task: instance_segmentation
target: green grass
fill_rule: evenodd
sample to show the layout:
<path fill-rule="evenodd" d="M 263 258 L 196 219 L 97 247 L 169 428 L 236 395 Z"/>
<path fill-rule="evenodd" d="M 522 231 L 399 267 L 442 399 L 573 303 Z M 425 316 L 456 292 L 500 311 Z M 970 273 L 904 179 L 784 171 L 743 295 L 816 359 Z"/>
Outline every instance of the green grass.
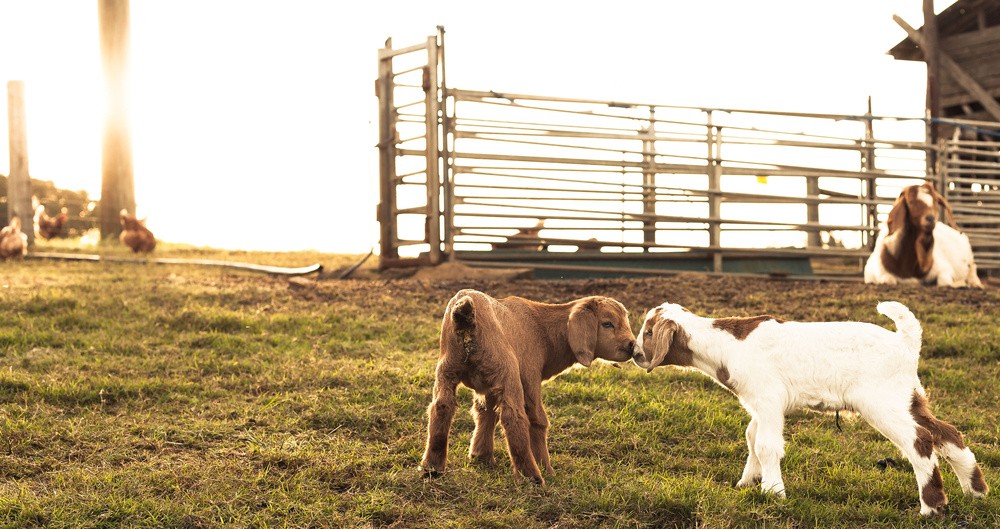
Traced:
<path fill-rule="evenodd" d="M 613 295 L 630 307 L 635 325 L 646 308 L 669 299 L 705 315 L 771 314 L 789 319 L 855 319 L 891 324 L 874 312 L 877 300 L 898 299 L 910 306 L 925 325 L 925 345 L 920 373 L 937 414 L 962 429 L 993 486 L 999 469 L 1000 335 L 995 320 L 1000 302 L 997 292 L 875 288 L 858 284 L 792 283 L 692 276 L 633 280 L 469 282 L 455 278 L 439 283 L 392 279 L 302 282 L 248 272 L 192 266 L 26 260 L 0 263 L 0 527 L 561 527 L 993 527 L 1000 524 L 1000 499 L 965 499 L 950 469 L 942 471 L 952 505 L 944 518 L 920 519 L 916 484 L 908 465 L 882 471 L 874 463 L 887 456 L 903 461 L 894 448 L 861 420 L 843 420 L 841 432 L 830 415 L 795 413 L 787 420 L 784 474 L 789 497 L 779 501 L 755 491 L 733 489 L 746 455 L 743 432 L 748 419 L 731 394 L 696 373 L 665 369 L 648 374 L 632 366 L 572 370 L 544 387 L 555 475 L 541 488 L 514 478 L 498 432 L 498 469 L 481 468 L 465 460 L 473 421 L 463 409 L 454 419 L 447 473 L 427 480 L 417 470 L 423 447 L 441 314 L 449 297 L 459 288 L 474 287 L 496 295 L 522 295 L 545 301 L 563 301 L 589 294 Z M 353 263 L 359 256 L 239 253 L 168 247 L 158 254 L 298 266 L 319 262 L 332 268 Z M 459 403 L 467 409 L 472 394 L 462 389 Z"/>

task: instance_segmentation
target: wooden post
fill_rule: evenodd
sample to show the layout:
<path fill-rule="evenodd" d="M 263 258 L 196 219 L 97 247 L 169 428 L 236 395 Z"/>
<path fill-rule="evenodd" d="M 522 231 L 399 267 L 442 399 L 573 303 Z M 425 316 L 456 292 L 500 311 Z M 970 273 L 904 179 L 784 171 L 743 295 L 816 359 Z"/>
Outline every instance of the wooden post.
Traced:
<path fill-rule="evenodd" d="M 380 227 L 380 268 L 386 268 L 388 264 L 398 258 L 398 248 L 395 228 L 396 220 L 396 142 L 397 136 L 395 120 L 392 38 L 386 40 L 385 46 L 379 53 L 379 77 L 376 85 L 379 104 L 379 142 L 378 146 L 380 161 L 380 200 L 377 211 L 377 217 Z"/>
<path fill-rule="evenodd" d="M 655 139 L 655 107 L 649 106 L 649 126 L 639 131 L 642 137 L 643 181 L 642 191 L 643 213 L 646 220 L 643 221 L 643 233 L 644 251 L 649 252 L 650 246 L 656 242 L 656 223 L 654 219 L 656 212 L 656 173 L 654 168 L 656 152 Z"/>
<path fill-rule="evenodd" d="M 129 0 L 98 0 L 101 50 L 105 78 L 107 105 L 103 141 L 102 164 L 102 186 L 99 219 L 102 238 L 116 238 L 121 232 L 119 213 L 124 208 L 134 215 L 136 206 L 134 193 L 133 164 L 127 114 L 127 95 L 126 86 L 129 33 Z"/>
<path fill-rule="evenodd" d="M 453 120 L 448 116 L 448 101 L 449 97 L 446 80 L 445 47 L 445 31 L 443 26 L 437 26 L 437 36 L 438 40 L 437 53 L 437 63 L 440 69 L 439 83 L 440 87 L 441 115 L 441 166 L 443 171 L 442 176 L 442 198 L 443 234 L 444 256 L 445 260 L 451 260 L 454 254 L 454 173 L 450 157 L 451 147 L 448 143 L 453 139 L 452 127 Z"/>
<path fill-rule="evenodd" d="M 872 106 L 872 99 L 869 95 L 865 124 L 865 136 L 862 143 L 861 156 L 861 170 L 868 175 L 865 180 L 864 198 L 869 201 L 873 201 L 877 198 L 876 179 L 873 173 L 875 169 L 875 155 Z M 875 232 L 877 228 L 877 205 L 870 203 L 865 206 L 864 224 L 868 229 L 862 233 L 863 245 L 870 251 L 874 249 L 875 239 Z"/>
<path fill-rule="evenodd" d="M 819 202 L 815 202 L 810 199 L 818 199 L 820 192 L 818 177 L 814 176 L 806 176 L 806 194 L 810 200 L 806 202 L 807 216 L 807 224 L 813 224 L 806 233 L 807 237 L 806 248 L 820 248 L 822 245 L 820 234 L 817 227 L 819 224 Z"/>
<path fill-rule="evenodd" d="M 8 81 L 7 85 L 8 101 L 8 116 L 10 173 L 8 179 L 8 222 L 12 217 L 17 216 L 21 223 L 23 232 L 27 235 L 29 245 L 34 243 L 33 215 L 31 198 L 32 194 L 28 160 L 27 137 L 27 126 L 25 106 L 24 81 Z"/>
<path fill-rule="evenodd" d="M 721 128 L 712 125 L 712 111 L 707 111 L 707 136 L 708 150 L 707 163 L 708 185 L 709 223 L 709 246 L 713 248 L 711 253 L 713 261 L 713 272 L 719 273 L 723 271 L 723 259 L 721 249 L 721 167 Z"/>
<path fill-rule="evenodd" d="M 938 32 L 936 17 L 933 6 L 933 0 L 922 0 L 924 23 L 922 48 L 927 71 L 926 102 L 926 107 L 929 119 L 927 127 L 927 144 L 936 145 L 939 137 L 940 128 L 937 121 L 943 115 L 939 97 L 940 89 L 940 80 Z M 932 172 L 936 167 L 936 153 L 933 149 L 928 151 L 928 172 Z"/>
<path fill-rule="evenodd" d="M 440 102 L 438 96 L 438 63 L 437 36 L 427 37 L 428 63 L 424 70 L 425 78 L 424 89 L 425 93 L 426 145 L 426 190 L 427 194 L 426 215 L 427 229 L 426 233 L 429 246 L 429 256 L 431 264 L 439 264 L 442 260 L 441 241 L 441 204 L 440 195 L 441 189 L 439 165 L 439 118 Z"/>

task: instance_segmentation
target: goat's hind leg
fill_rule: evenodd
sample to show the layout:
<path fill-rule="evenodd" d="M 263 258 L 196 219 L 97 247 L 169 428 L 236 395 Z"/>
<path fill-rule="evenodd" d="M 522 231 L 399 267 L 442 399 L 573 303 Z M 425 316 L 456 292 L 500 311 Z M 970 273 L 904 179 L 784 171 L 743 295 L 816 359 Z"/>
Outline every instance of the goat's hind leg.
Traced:
<path fill-rule="evenodd" d="M 988 492 L 989 488 L 973 453 L 965 444 L 962 434 L 952 425 L 937 418 L 930 410 L 926 398 L 915 393 L 911 410 L 918 424 L 931 432 L 935 451 L 940 457 L 949 463 L 956 475 L 965 494 L 975 497 L 985 496 Z"/>
<path fill-rule="evenodd" d="M 498 414 L 496 409 L 498 400 L 497 395 L 492 393 L 484 395 L 476 394 L 470 410 L 475 422 L 475 426 L 470 447 L 469 458 L 474 461 L 492 467 L 496 465 L 494 454 L 494 443 Z"/>
<path fill-rule="evenodd" d="M 868 406 L 859 406 L 858 411 L 872 426 L 897 446 L 910 462 L 913 468 L 918 487 L 922 515 L 940 514 L 948 501 L 943 486 L 943 482 L 934 448 L 934 437 L 931 431 L 917 423 L 907 406 L 889 406 L 882 402 Z"/>
<path fill-rule="evenodd" d="M 448 438 L 450 429 L 457 405 L 456 391 L 458 383 L 458 379 L 449 373 L 443 361 L 438 363 L 437 374 L 433 392 L 433 399 L 428 408 L 428 434 L 424 454 L 419 468 L 427 475 L 436 475 L 444 470 L 447 459 Z"/>

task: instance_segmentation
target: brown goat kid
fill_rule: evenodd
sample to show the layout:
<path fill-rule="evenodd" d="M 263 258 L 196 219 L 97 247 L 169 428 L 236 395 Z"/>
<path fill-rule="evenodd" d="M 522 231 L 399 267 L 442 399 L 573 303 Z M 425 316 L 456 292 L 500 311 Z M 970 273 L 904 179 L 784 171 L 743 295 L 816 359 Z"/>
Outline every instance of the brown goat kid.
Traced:
<path fill-rule="evenodd" d="M 430 476 L 443 471 L 446 464 L 449 432 L 457 405 L 456 390 L 459 382 L 475 391 L 471 412 L 476 424 L 469 452 L 469 459 L 494 466 L 494 439 L 498 418 L 503 427 L 513 470 L 539 484 L 545 483 L 540 471 L 553 472 L 547 445 L 548 421 L 542 404 L 541 383 L 561 373 L 576 363 L 589 367 L 595 358 L 618 362 L 630 359 L 635 343 L 625 307 L 613 298 L 594 296 L 563 304 L 544 304 L 517 297 L 496 299 L 476 290 L 465 289 L 458 292 L 449 302 L 443 318 L 440 342 L 441 353 L 437 367 L 432 401 L 428 408 L 429 421 L 427 442 L 420 468 Z"/>

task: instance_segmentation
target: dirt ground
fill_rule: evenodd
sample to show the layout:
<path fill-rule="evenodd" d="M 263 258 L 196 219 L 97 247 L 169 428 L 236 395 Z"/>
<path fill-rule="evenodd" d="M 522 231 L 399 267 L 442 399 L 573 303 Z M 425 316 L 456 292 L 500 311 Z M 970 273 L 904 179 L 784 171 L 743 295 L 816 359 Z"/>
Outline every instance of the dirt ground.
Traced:
<path fill-rule="evenodd" d="M 681 304 L 698 313 L 714 316 L 772 314 L 786 319 L 815 320 L 838 318 L 874 321 L 880 317 L 875 311 L 875 303 L 885 300 L 898 300 L 909 306 L 919 318 L 921 307 L 938 307 L 955 304 L 987 312 L 995 311 L 1000 302 L 996 285 L 986 281 L 986 289 L 956 289 L 911 285 L 897 286 L 867 285 L 859 280 L 801 280 L 772 277 L 752 277 L 695 273 L 632 278 L 544 280 L 532 278 L 530 270 L 475 268 L 456 263 L 447 263 L 436 267 L 378 272 L 374 269 L 359 270 L 343 281 L 309 280 L 314 294 L 335 296 L 339 299 L 368 296 L 372 288 L 391 288 L 394 297 L 417 298 L 442 310 L 452 295 L 462 288 L 475 288 L 497 297 L 514 295 L 548 303 L 560 303 L 590 295 L 607 295 L 620 300 L 639 318 L 646 309 L 668 301 Z"/>

